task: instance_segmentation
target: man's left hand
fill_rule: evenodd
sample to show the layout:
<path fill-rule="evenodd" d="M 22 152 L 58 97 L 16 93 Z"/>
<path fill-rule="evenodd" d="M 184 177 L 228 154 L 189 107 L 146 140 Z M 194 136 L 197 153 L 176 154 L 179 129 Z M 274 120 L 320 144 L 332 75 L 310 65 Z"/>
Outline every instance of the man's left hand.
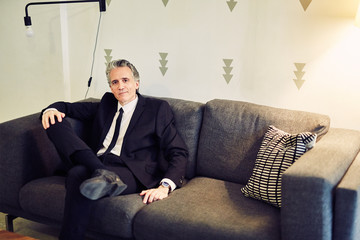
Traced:
<path fill-rule="evenodd" d="M 151 203 L 155 201 L 161 200 L 167 197 L 168 197 L 169 191 L 170 189 L 167 187 L 161 186 L 161 185 L 157 188 L 156 188 L 145 190 L 140 193 L 141 196 L 144 196 L 143 203 L 148 204 L 146 203 Z"/>

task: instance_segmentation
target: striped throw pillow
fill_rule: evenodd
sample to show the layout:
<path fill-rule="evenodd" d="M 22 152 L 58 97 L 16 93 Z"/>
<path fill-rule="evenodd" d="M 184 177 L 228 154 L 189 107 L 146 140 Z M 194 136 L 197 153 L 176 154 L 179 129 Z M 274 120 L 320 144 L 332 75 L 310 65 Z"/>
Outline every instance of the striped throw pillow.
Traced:
<path fill-rule="evenodd" d="M 296 134 L 290 134 L 278 129 L 273 126 L 269 126 L 268 130 L 265 135 L 258 153 L 254 168 L 251 176 L 246 185 L 240 190 L 245 196 L 264 201 L 276 207 L 281 207 L 281 178 L 284 171 L 288 168 L 301 156 L 309 149 L 315 145 L 317 135 L 311 132 L 307 132 Z"/>

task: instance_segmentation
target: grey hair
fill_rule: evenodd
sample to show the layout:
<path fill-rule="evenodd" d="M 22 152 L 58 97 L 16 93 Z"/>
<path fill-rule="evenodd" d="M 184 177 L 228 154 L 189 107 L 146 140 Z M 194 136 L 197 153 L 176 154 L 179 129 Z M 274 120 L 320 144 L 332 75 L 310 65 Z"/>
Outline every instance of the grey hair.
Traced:
<path fill-rule="evenodd" d="M 111 87 L 110 72 L 114 69 L 120 67 L 128 67 L 131 69 L 134 79 L 138 82 L 140 81 L 140 77 L 139 73 L 133 64 L 132 64 L 128 61 L 124 59 L 120 59 L 118 60 L 114 60 L 108 63 L 106 70 L 106 75 L 108 83 Z"/>

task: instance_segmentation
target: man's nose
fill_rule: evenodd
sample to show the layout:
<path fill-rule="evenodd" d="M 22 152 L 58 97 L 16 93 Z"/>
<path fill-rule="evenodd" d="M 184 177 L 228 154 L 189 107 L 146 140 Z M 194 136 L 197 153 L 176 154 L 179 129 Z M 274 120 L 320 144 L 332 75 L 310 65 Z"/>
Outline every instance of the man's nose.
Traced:
<path fill-rule="evenodd" d="M 123 89 L 125 85 L 122 81 L 120 81 L 118 87 L 119 89 Z"/>

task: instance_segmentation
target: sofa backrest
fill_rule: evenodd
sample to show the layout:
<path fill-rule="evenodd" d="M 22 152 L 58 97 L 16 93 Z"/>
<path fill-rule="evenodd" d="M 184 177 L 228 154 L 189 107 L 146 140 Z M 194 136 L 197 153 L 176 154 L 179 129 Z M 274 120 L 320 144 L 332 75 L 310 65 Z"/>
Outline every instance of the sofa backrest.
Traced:
<path fill-rule="evenodd" d="M 175 119 L 175 124 L 179 133 L 185 142 L 188 148 L 189 152 L 189 159 L 187 167 L 186 178 L 191 179 L 196 175 L 196 160 L 198 148 L 198 144 L 201 126 L 203 117 L 204 105 L 203 103 L 171 98 L 160 98 L 167 101 L 172 109 Z"/>
<path fill-rule="evenodd" d="M 321 128 L 321 134 L 325 134 L 328 130 L 330 125 L 330 120 L 328 116 L 319 114 L 300 111 L 282 109 L 259 105 L 240 101 L 222 100 L 215 99 L 206 103 L 199 143 L 197 163 L 197 175 L 209 177 L 245 184 L 250 177 L 255 163 L 257 153 L 259 149 L 264 135 L 270 124 L 284 131 L 291 133 L 297 133 L 307 131 L 314 132 Z"/>

